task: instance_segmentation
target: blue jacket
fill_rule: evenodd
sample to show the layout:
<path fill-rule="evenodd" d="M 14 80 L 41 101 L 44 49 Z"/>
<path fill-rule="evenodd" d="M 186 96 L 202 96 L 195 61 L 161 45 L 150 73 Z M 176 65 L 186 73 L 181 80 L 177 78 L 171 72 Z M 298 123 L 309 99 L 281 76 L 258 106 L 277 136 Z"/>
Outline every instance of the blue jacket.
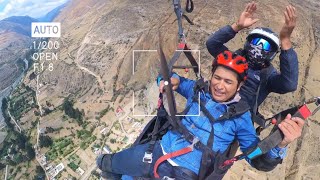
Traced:
<path fill-rule="evenodd" d="M 261 86 L 258 99 L 258 106 L 263 102 L 270 92 L 273 92 L 282 94 L 295 91 L 297 89 L 298 79 L 298 60 L 296 52 L 292 48 L 288 50 L 281 50 L 280 57 L 280 74 L 273 66 L 268 74 L 267 84 Z M 206 43 L 209 52 L 214 58 L 220 53 L 228 49 L 224 44 L 230 40 L 235 37 L 236 33 L 229 24 L 214 33 L 209 37 Z M 240 94 L 241 98 L 247 101 L 253 110 L 256 94 L 260 81 L 260 76 L 261 70 L 248 69 L 248 77 L 241 89 Z"/>
<path fill-rule="evenodd" d="M 249 111 L 240 116 L 240 117 L 222 121 L 217 121 L 213 124 L 209 120 L 202 112 L 199 112 L 199 104 L 191 101 L 194 94 L 193 89 L 195 81 L 194 81 L 175 75 L 175 77 L 180 78 L 180 84 L 177 90 L 177 92 L 187 99 L 186 107 L 191 103 L 191 107 L 187 114 L 196 116 L 187 116 L 182 119 L 183 125 L 204 144 L 206 144 L 213 125 L 214 128 L 214 136 L 213 151 L 223 153 L 227 148 L 235 139 L 239 142 L 241 150 L 244 152 L 248 150 L 251 146 L 255 146 L 260 141 L 256 134 L 255 129 L 252 124 L 250 113 Z M 161 146 L 166 153 L 177 151 L 190 145 L 178 132 L 168 131 L 163 137 L 161 141 Z M 202 152 L 195 148 L 194 151 L 171 159 L 178 165 L 189 169 L 198 174 Z M 213 100 L 211 95 L 207 92 L 206 93 L 202 92 L 200 96 L 201 101 L 205 102 L 207 108 L 214 118 L 217 118 L 227 111 L 228 105 L 218 103 Z M 275 148 L 268 152 L 266 158 L 283 158 L 285 155 L 285 149 Z"/>

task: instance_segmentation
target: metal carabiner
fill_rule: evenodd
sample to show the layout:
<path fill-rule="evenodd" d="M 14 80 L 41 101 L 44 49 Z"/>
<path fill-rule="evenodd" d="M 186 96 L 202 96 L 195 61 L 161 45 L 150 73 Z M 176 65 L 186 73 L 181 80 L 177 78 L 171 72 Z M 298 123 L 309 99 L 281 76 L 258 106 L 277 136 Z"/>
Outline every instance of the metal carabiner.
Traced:
<path fill-rule="evenodd" d="M 145 164 L 146 163 L 151 164 L 153 159 L 152 156 L 153 158 L 153 153 L 151 152 L 145 152 L 144 156 L 142 160 Z"/>
<path fill-rule="evenodd" d="M 192 143 L 187 147 L 190 147 L 192 150 L 193 151 L 195 144 L 197 144 L 199 141 L 200 140 L 196 137 L 194 137 Z"/>
<path fill-rule="evenodd" d="M 316 107 L 312 113 L 312 116 L 317 113 L 320 109 L 320 97 L 316 97 L 315 100 L 316 98 L 315 102 L 315 106 L 316 104 L 317 108 Z"/>
<path fill-rule="evenodd" d="M 310 99 L 306 101 L 305 101 L 304 105 L 305 103 L 305 105 L 313 103 L 317 106 L 312 112 L 311 114 L 312 116 L 316 114 L 320 109 L 320 97 L 315 97 Z"/>
<path fill-rule="evenodd" d="M 320 104 L 320 96 L 315 98 L 318 99 L 316 101 L 316 105 L 319 106 Z"/>

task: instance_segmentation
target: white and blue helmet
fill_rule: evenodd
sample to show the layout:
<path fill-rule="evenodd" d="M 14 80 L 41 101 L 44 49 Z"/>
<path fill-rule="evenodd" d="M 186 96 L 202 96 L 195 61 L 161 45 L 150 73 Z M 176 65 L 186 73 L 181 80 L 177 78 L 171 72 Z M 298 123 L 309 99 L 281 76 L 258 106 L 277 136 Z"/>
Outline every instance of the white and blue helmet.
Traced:
<path fill-rule="evenodd" d="M 264 28 L 258 27 L 260 28 L 256 28 L 250 32 L 246 39 L 247 39 L 244 48 L 246 52 L 247 60 L 249 64 L 249 66 L 252 66 L 262 68 L 263 66 L 267 66 L 273 60 L 275 56 L 279 51 L 280 47 L 280 43 L 278 35 L 268 28 Z"/>

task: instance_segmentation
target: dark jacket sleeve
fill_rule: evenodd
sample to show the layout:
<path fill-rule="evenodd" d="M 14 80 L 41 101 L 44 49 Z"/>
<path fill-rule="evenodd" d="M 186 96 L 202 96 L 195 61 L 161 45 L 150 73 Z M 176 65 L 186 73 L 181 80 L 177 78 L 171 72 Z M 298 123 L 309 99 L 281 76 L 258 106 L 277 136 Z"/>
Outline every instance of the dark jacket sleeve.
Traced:
<path fill-rule="evenodd" d="M 269 76 L 267 87 L 270 92 L 280 93 L 282 94 L 295 91 L 297 89 L 298 79 L 299 70 L 298 69 L 298 58 L 296 53 L 293 49 L 293 48 L 288 49 L 290 50 L 282 50 L 280 54 L 280 74 L 276 71 L 275 71 Z"/>
<path fill-rule="evenodd" d="M 274 158 L 268 158 L 266 154 L 264 154 L 252 160 L 251 161 L 251 165 L 258 170 L 267 172 L 273 170 L 277 165 L 282 163 L 282 159 L 280 158 L 272 159 Z"/>
<path fill-rule="evenodd" d="M 224 44 L 230 40 L 235 37 L 236 33 L 232 28 L 230 25 L 228 25 L 223 27 L 211 35 L 210 35 L 206 43 L 207 48 L 210 54 L 214 57 L 215 57 L 220 53 L 228 49 Z"/>
<path fill-rule="evenodd" d="M 239 120 L 236 124 L 236 139 L 238 140 L 240 148 L 242 152 L 248 152 L 260 142 L 260 138 L 257 135 L 254 127 L 250 118 L 250 113 L 246 113 L 241 116 L 240 122 Z M 274 169 L 278 164 L 282 162 L 282 158 L 284 158 L 286 150 L 282 148 L 275 148 L 277 147 L 273 148 L 265 154 L 261 155 L 254 159 L 250 159 L 247 157 L 245 158 L 251 166 L 261 171 L 270 171 Z M 281 152 L 282 150 L 281 155 L 280 154 L 280 150 Z"/>

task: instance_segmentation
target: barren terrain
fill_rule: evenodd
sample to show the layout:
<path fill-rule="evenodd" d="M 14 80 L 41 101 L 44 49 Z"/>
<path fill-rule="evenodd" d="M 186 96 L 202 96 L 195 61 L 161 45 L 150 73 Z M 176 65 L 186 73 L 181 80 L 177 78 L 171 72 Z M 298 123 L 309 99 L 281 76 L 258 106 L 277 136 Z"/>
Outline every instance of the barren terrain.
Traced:
<path fill-rule="evenodd" d="M 76 154 L 82 162 L 78 164 L 86 173 L 82 176 L 77 174 L 66 165 L 72 161 L 62 156 L 57 157 L 52 163 L 63 162 L 66 169 L 59 177 L 69 177 L 69 174 L 78 179 L 90 176 L 91 171 L 95 169 L 94 160 L 106 145 L 114 152 L 124 148 L 132 143 L 151 116 L 135 116 L 143 114 L 153 115 L 157 102 L 157 87 L 154 82 L 159 70 L 158 54 L 154 52 L 146 53 L 133 53 L 134 50 L 156 50 L 158 46 L 158 31 L 162 33 L 165 54 L 168 59 L 173 55 L 177 44 L 177 23 L 171 2 L 160 0 L 151 1 L 145 0 L 134 1 L 130 0 L 109 0 L 105 1 L 93 0 L 72 0 L 55 20 L 62 23 L 62 37 L 58 39 L 52 39 L 60 42 L 61 46 L 58 51 L 59 57 L 58 61 L 53 62 L 55 70 L 40 72 L 39 79 L 41 86 L 38 93 L 40 105 L 45 108 L 48 100 L 55 108 L 61 106 L 65 98 L 70 96 L 74 101 L 74 107 L 83 110 L 86 126 L 80 126 L 72 119 L 65 116 L 60 108 L 41 118 L 40 127 L 62 128 L 58 132 L 46 134 L 55 139 L 73 139 L 72 151 L 66 157 Z M 261 107 L 261 111 L 264 115 L 269 116 L 290 106 L 302 103 L 306 99 L 319 95 L 320 74 L 318 70 L 320 66 L 320 27 L 319 2 L 310 0 L 301 2 L 296 0 L 265 1 L 259 0 L 256 16 L 261 20 L 254 26 L 263 26 L 272 28 L 275 32 L 279 32 L 284 22 L 283 12 L 286 5 L 293 4 L 298 12 L 298 22 L 291 39 L 299 59 L 299 83 L 297 91 L 283 95 L 271 94 Z M 318 179 L 320 175 L 319 167 L 320 163 L 320 114 L 310 118 L 304 129 L 302 137 L 289 146 L 288 155 L 280 166 L 271 172 L 260 172 L 252 168 L 244 160 L 235 164 L 225 178 L 230 180 L 251 179 Z M 220 27 L 235 22 L 244 7 L 246 2 L 239 0 L 220 1 L 216 0 L 199 1 L 195 0 L 195 9 L 189 16 L 194 25 L 183 22 L 188 44 L 192 50 L 200 50 L 201 71 L 205 77 L 209 78 L 210 67 L 213 57 L 206 51 L 205 43 L 208 36 Z M 249 29 L 242 31 L 231 41 L 227 44 L 230 49 L 235 50 L 242 47 Z M 95 140 L 91 142 L 87 137 L 77 136 L 77 131 L 92 130 L 91 137 L 96 136 Z M 21 122 L 33 121 L 37 118 L 28 112 Z M 33 89 L 37 89 L 35 81 L 25 78 L 24 83 L 30 85 Z M 42 148 L 40 153 L 47 153 L 51 148 Z M 277 56 L 273 62 L 277 68 L 279 61 Z M 194 77 L 181 70 L 180 75 Z M 87 142 L 85 148 L 80 148 L 82 142 Z M 24 128 L 28 128 L 29 123 L 25 123 Z M 36 132 L 30 132 L 34 137 Z"/>

